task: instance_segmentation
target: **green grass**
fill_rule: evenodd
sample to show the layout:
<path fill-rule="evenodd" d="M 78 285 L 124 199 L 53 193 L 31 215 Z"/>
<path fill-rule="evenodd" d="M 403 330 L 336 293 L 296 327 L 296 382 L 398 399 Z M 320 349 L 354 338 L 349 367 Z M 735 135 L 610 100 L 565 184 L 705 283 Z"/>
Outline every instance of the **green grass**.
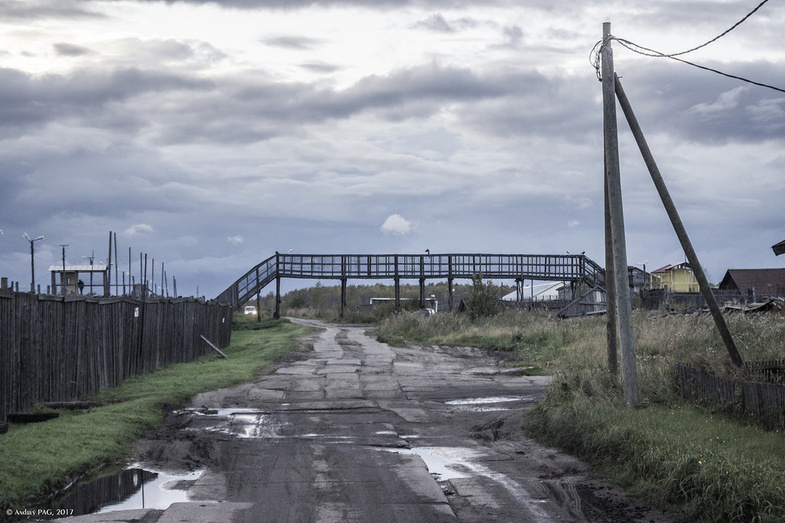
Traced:
<path fill-rule="evenodd" d="M 630 409 L 605 403 L 575 398 L 571 402 L 547 403 L 536 408 L 531 415 L 526 430 L 529 435 L 549 445 L 561 448 L 593 465 L 594 471 L 627 488 L 633 494 L 663 508 L 681 512 L 691 520 L 712 522 L 727 521 L 783 521 L 785 517 L 785 444 L 781 433 L 766 432 L 757 427 L 745 426 L 695 407 L 680 405 Z"/>
<path fill-rule="evenodd" d="M 765 432 L 746 421 L 688 403 L 676 391 L 675 364 L 682 361 L 722 377 L 749 379 L 745 371 L 732 365 L 711 318 L 703 315 L 666 315 L 659 312 L 636 311 L 633 317 L 641 407 L 634 409 L 625 407 L 620 381 L 607 370 L 606 318 L 598 317 L 556 321 L 552 314 L 512 311 L 474 322 L 466 316 L 451 315 L 429 319 L 406 314 L 381 322 L 378 338 L 411 340 L 426 343 L 472 345 L 507 351 L 506 366 L 534 367 L 554 376 L 543 402 L 532 411 L 525 432 L 544 444 L 561 448 L 589 462 L 595 471 L 624 486 L 639 497 L 666 509 L 681 512 L 694 521 L 785 521 L 785 439 L 781 432 Z M 785 314 L 731 315 L 726 318 L 744 361 L 782 359 L 785 352 Z"/>
<path fill-rule="evenodd" d="M 65 485 L 67 481 L 101 465 L 127 459 L 134 442 L 163 421 L 166 410 L 184 406 L 197 393 L 255 380 L 274 362 L 284 354 L 297 346 L 296 337 L 309 332 L 308 328 L 294 325 L 286 321 L 267 322 L 264 329 L 246 329 L 233 332 L 231 345 L 225 350 L 228 360 L 211 354 L 191 363 L 174 365 L 147 375 L 132 377 L 117 387 L 103 391 L 91 400 L 103 402 L 104 406 L 91 408 L 87 413 L 62 411 L 59 418 L 42 423 L 28 424 L 11 424 L 8 433 L 0 437 L 0 515 L 8 509 L 30 508 L 36 500 Z"/>

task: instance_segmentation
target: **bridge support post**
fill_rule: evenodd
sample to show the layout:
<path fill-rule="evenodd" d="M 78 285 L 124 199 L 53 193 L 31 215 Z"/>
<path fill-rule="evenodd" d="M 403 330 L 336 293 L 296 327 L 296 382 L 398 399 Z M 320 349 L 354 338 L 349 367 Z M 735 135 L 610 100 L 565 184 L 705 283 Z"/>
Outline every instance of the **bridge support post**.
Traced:
<path fill-rule="evenodd" d="M 448 258 L 448 308 L 451 313 L 454 307 L 453 306 L 453 288 L 452 265 L 452 257 L 451 254 Z"/>
<path fill-rule="evenodd" d="M 398 257 L 396 254 L 394 264 L 394 272 L 395 306 L 395 314 L 400 313 L 400 283 L 399 270 Z"/>
<path fill-rule="evenodd" d="M 420 255 L 420 267 L 419 290 L 419 308 L 421 309 L 425 308 L 425 290 L 424 261 L 424 257 Z"/>
<path fill-rule="evenodd" d="M 275 310 L 273 315 L 274 319 L 280 319 L 280 306 L 281 302 L 280 287 L 280 283 L 281 279 L 280 274 L 280 255 L 276 250 L 276 279 L 275 277 L 276 285 Z"/>
<path fill-rule="evenodd" d="M 345 310 L 347 302 L 347 278 L 341 278 L 341 307 L 340 318 L 344 318 L 345 314 Z"/>

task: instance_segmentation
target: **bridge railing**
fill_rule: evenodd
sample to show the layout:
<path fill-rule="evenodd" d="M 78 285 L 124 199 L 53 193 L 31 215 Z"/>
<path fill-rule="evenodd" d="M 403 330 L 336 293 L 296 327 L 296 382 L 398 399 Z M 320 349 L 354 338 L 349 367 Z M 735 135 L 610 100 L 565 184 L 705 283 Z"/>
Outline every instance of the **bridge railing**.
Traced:
<path fill-rule="evenodd" d="M 216 298 L 220 302 L 229 304 L 236 309 L 267 285 L 278 278 L 333 279 L 403 279 L 470 278 L 480 275 L 484 278 L 495 279 L 530 279 L 548 281 L 584 281 L 593 286 L 604 286 L 604 269 L 584 255 L 524 254 L 311 254 L 281 254 L 277 253 L 251 269 Z"/>

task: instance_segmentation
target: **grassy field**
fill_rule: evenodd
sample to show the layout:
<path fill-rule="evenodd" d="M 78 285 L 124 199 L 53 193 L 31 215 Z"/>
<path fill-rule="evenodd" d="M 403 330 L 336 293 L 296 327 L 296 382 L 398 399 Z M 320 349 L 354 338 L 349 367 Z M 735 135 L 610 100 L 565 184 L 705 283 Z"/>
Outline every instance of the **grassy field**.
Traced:
<path fill-rule="evenodd" d="M 237 319 L 230 346 L 225 350 L 228 360 L 211 354 L 191 363 L 174 365 L 151 374 L 131 378 L 116 388 L 106 390 L 90 400 L 104 403 L 104 406 L 91 408 L 87 413 L 62 411 L 59 418 L 42 423 L 11 425 L 8 433 L 0 436 L 0 515 L 8 509 L 20 510 L 31 507 L 35 501 L 66 484 L 69 480 L 101 465 L 126 460 L 135 441 L 163 421 L 166 411 L 186 405 L 190 398 L 200 392 L 234 385 L 256 379 L 277 359 L 297 345 L 296 338 L 308 332 L 308 328 L 294 325 L 286 321 L 268 321 L 258 324 L 243 318 Z"/>
<path fill-rule="evenodd" d="M 633 315 L 641 405 L 635 409 L 625 408 L 621 384 L 607 369 L 606 320 L 602 317 L 555 320 L 551 314 L 513 311 L 471 322 L 464 316 L 446 314 L 428 318 L 412 314 L 386 319 L 379 327 L 379 339 L 402 345 L 406 340 L 440 344 L 481 346 L 507 352 L 509 364 L 530 367 L 555 376 L 544 401 L 533 410 L 525 429 L 529 435 L 547 445 L 561 448 L 593 464 L 593 469 L 636 495 L 666 509 L 677 511 L 695 521 L 785 521 L 785 439 L 781 432 L 768 432 L 703 407 L 686 403 L 676 392 L 674 364 L 682 361 L 722 376 L 746 377 L 744 371 L 731 365 L 711 318 L 702 315 L 676 316 L 640 311 Z M 728 316 L 730 327 L 744 360 L 782 359 L 785 352 L 785 314 Z"/>

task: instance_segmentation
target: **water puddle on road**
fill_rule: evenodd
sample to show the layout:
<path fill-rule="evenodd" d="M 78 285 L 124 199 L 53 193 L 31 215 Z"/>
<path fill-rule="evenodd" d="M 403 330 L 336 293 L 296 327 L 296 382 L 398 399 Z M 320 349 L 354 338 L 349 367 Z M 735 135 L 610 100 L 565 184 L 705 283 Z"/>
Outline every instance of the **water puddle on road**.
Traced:
<path fill-rule="evenodd" d="M 197 422 L 192 429 L 223 433 L 245 439 L 271 439 L 285 437 L 284 433 L 288 423 L 282 421 L 276 416 L 255 409 L 235 408 L 233 409 L 186 409 L 186 411 L 194 415 Z"/>
<path fill-rule="evenodd" d="M 469 477 L 472 475 L 467 465 L 471 459 L 479 455 L 477 452 L 467 448 L 459 447 L 414 447 L 410 449 L 384 449 L 384 450 L 401 454 L 416 454 L 424 461 L 429 472 L 437 481 L 446 481 L 452 479 Z"/>
<path fill-rule="evenodd" d="M 483 397 L 459 399 L 447 401 L 445 404 L 458 411 L 483 412 L 489 412 L 510 410 L 509 408 L 498 404 L 526 401 L 531 401 L 533 398 L 526 396 L 495 396 L 493 397 Z"/>
<path fill-rule="evenodd" d="M 121 470 L 112 474 L 98 473 L 96 477 L 88 477 L 72 486 L 64 493 L 53 500 L 45 507 L 54 511 L 65 511 L 72 516 L 145 508 L 165 510 L 173 503 L 189 501 L 187 489 L 201 476 L 202 471 L 178 474 L 150 470 L 135 467 Z"/>

